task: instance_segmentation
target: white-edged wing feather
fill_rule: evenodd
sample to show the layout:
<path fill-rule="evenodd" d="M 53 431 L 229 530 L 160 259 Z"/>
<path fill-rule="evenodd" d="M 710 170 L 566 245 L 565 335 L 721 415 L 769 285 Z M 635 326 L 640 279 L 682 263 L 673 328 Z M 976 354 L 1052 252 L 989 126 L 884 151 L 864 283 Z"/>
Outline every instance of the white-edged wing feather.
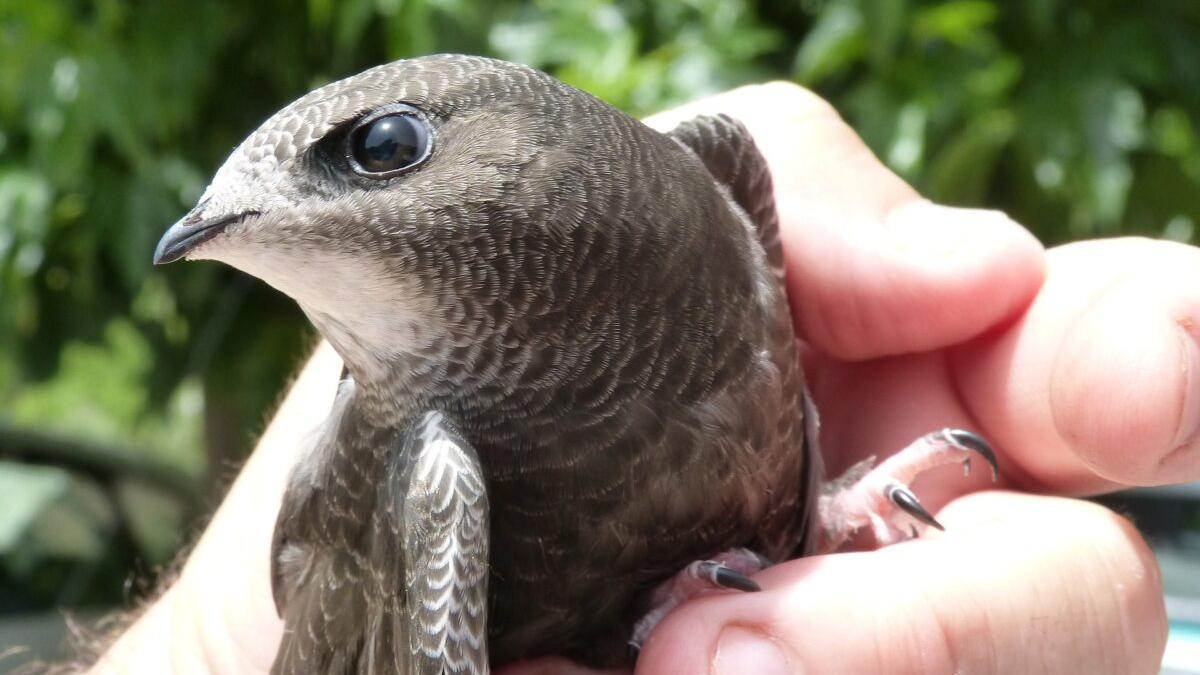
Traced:
<path fill-rule="evenodd" d="M 427 413 L 413 431 L 406 445 L 413 463 L 404 502 L 404 543 L 410 649 L 416 673 L 488 673 L 486 633 L 489 529 L 487 495 L 481 467 L 475 451 L 440 413 Z"/>

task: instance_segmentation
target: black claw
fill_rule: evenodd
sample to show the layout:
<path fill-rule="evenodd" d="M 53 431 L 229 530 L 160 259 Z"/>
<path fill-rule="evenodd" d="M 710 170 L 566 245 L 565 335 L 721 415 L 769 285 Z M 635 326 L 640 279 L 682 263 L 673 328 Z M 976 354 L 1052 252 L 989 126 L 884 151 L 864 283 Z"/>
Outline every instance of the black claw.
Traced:
<path fill-rule="evenodd" d="M 754 580 L 739 572 L 723 565 L 718 565 L 713 569 L 712 579 L 715 584 L 722 587 L 747 592 L 757 592 L 762 589 Z"/>
<path fill-rule="evenodd" d="M 990 445 L 980 436 L 970 431 L 959 429 L 947 429 L 943 433 L 951 443 L 962 448 L 973 450 L 981 456 L 989 464 L 994 482 L 998 480 L 998 464 L 996 456 Z"/>
<path fill-rule="evenodd" d="M 641 646 L 637 641 L 630 640 L 627 644 L 627 657 L 630 665 L 635 665 L 640 655 Z"/>
<path fill-rule="evenodd" d="M 922 506 L 916 496 L 904 486 L 894 485 L 887 489 L 886 496 L 901 509 L 916 519 L 931 527 L 944 531 L 944 527 Z"/>

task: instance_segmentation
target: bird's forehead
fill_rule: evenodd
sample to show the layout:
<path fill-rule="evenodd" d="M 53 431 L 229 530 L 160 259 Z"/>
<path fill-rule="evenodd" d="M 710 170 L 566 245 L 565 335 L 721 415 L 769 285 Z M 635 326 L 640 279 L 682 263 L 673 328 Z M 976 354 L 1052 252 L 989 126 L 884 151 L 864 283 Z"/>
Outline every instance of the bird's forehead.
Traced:
<path fill-rule="evenodd" d="M 554 81 L 532 69 L 491 59 L 458 55 L 440 55 L 392 62 L 323 86 L 301 97 L 269 118 L 238 147 L 217 173 L 209 192 L 239 184 L 269 184 L 275 182 L 303 152 L 339 125 L 383 105 L 401 101 L 412 104 L 433 114 L 446 114 L 499 97 L 529 97 Z"/>
<path fill-rule="evenodd" d="M 489 100 L 536 97 L 539 89 L 555 86 L 553 80 L 529 68 L 492 59 L 459 55 L 439 55 L 387 63 L 321 87 L 301 97 L 268 119 L 244 143 L 242 149 L 250 161 L 272 157 L 279 162 L 286 161 L 322 137 L 335 127 L 366 112 L 387 104 L 402 101 L 436 114 L 449 114 L 460 108 L 481 104 Z"/>

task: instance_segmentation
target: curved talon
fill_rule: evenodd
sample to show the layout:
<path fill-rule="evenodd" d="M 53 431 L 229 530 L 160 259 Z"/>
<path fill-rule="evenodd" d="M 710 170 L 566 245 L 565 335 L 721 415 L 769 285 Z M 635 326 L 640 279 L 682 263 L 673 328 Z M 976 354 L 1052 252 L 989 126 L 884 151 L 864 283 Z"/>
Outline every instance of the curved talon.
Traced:
<path fill-rule="evenodd" d="M 693 561 L 668 580 L 661 583 L 651 594 L 649 610 L 634 624 L 627 646 L 627 655 L 630 665 L 635 665 L 645 641 L 660 621 L 681 604 L 691 599 L 715 593 L 720 593 L 725 589 L 747 592 L 756 592 L 762 589 L 749 575 L 770 566 L 770 560 L 747 548 L 732 548 L 707 559 Z"/>
<path fill-rule="evenodd" d="M 906 487 L 894 483 L 886 489 L 885 494 L 895 505 L 916 519 L 929 526 L 944 531 L 944 527 L 923 507 L 915 495 Z"/>
<path fill-rule="evenodd" d="M 963 429 L 953 429 L 947 428 L 940 432 L 947 443 L 963 450 L 972 450 L 979 454 L 990 466 L 993 482 L 998 481 L 998 463 L 995 453 L 987 441 L 977 434 Z M 970 460 L 969 458 L 964 461 L 965 470 L 969 474 Z"/>
<path fill-rule="evenodd" d="M 760 586 L 751 578 L 723 564 L 712 561 L 700 561 L 697 572 L 699 576 L 708 579 L 715 585 L 725 588 L 747 592 L 756 592 L 761 590 Z"/>

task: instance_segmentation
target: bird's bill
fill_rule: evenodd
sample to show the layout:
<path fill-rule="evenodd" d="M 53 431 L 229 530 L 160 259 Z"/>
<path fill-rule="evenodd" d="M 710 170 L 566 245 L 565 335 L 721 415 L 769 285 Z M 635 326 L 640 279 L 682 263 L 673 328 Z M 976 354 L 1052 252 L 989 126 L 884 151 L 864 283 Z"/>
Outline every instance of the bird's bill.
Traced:
<path fill-rule="evenodd" d="M 191 212 L 168 229 L 158 243 L 153 258 L 153 264 L 160 265 L 176 261 L 198 246 L 218 235 L 227 227 L 248 217 L 259 215 L 255 210 L 233 214 L 210 217 L 200 217 Z"/>

